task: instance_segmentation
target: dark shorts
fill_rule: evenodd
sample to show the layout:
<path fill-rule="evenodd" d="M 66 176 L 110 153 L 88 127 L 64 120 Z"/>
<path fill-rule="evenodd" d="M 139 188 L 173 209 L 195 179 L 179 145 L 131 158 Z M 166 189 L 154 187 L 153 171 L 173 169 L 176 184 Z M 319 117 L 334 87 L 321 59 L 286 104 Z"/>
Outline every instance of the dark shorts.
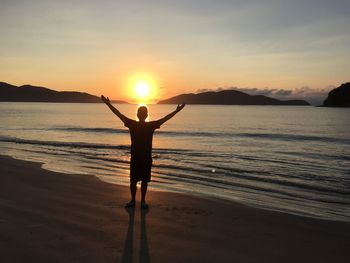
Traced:
<path fill-rule="evenodd" d="M 151 180 L 151 176 L 152 158 L 131 157 L 130 166 L 130 182 L 139 182 L 137 181 L 150 182 Z"/>

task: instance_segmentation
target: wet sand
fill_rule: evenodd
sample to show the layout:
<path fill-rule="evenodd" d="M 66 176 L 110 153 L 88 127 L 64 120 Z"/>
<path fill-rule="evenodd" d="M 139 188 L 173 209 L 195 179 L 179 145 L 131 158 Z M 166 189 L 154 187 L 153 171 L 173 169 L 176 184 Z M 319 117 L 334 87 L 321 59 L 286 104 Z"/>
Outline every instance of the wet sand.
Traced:
<path fill-rule="evenodd" d="M 92 176 L 59 174 L 41 169 L 41 164 L 17 160 L 2 156 L 0 162 L 0 262 L 350 262 L 350 223 L 314 219 L 253 208 L 222 200 L 201 198 L 180 194 L 150 191 L 147 198 L 151 208 L 147 211 L 141 210 L 138 202 L 135 209 L 124 210 L 124 205 L 129 199 L 129 188 L 103 182 Z"/>

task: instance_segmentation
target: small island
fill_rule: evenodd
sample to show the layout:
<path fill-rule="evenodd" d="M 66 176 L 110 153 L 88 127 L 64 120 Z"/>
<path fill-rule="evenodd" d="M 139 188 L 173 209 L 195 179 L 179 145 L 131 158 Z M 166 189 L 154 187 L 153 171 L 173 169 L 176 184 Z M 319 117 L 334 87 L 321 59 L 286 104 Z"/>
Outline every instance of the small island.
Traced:
<path fill-rule="evenodd" d="M 350 82 L 347 82 L 336 88 L 330 91 L 327 98 L 325 100 L 323 104 L 323 106 L 328 107 L 350 107 Z"/>
<path fill-rule="evenodd" d="M 185 103 L 189 104 L 222 105 L 286 105 L 307 106 L 311 105 L 307 101 L 303 100 L 287 100 L 285 101 L 276 99 L 261 95 L 250 95 L 246 93 L 240 91 L 234 90 L 224 90 L 216 92 L 206 92 L 195 94 L 192 93 L 188 94 L 183 94 L 164 100 L 159 101 L 158 104 L 174 104 Z"/>
<path fill-rule="evenodd" d="M 43 87 L 34 86 L 30 85 L 17 86 L 9 84 L 4 82 L 0 82 L 0 102 L 45 102 L 68 103 L 102 103 L 101 98 L 87 93 L 72 91 L 57 91 Z M 112 101 L 118 103 L 125 103 L 127 102 L 121 101 Z"/>

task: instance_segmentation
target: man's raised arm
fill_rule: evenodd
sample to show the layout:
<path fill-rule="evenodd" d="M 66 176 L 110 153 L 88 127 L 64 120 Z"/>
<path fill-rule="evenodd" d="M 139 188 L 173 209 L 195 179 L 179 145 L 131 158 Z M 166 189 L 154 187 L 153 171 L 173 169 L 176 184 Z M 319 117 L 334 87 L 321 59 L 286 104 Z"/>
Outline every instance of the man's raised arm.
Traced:
<path fill-rule="evenodd" d="M 123 123 L 125 123 L 128 119 L 129 121 L 129 119 L 113 106 L 110 102 L 109 98 L 107 96 L 107 98 L 102 95 L 101 94 L 101 98 L 103 102 L 107 105 L 114 114 L 118 116 Z"/>
<path fill-rule="evenodd" d="M 170 119 L 174 116 L 185 107 L 186 104 L 178 104 L 176 110 L 175 110 L 161 119 L 159 120 L 158 121 L 159 125 L 161 125 Z"/>

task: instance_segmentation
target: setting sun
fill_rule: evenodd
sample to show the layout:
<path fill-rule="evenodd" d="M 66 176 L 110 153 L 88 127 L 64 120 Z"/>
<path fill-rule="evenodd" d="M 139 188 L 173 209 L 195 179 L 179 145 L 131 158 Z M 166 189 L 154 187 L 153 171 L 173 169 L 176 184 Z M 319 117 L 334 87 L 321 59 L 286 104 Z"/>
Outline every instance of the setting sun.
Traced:
<path fill-rule="evenodd" d="M 147 98 L 149 96 L 150 92 L 150 84 L 148 82 L 144 81 L 140 81 L 135 84 L 135 92 L 137 97 L 143 98 Z"/>
<path fill-rule="evenodd" d="M 139 74 L 134 74 L 129 76 L 127 85 L 128 87 L 126 96 L 128 97 L 130 102 L 137 103 L 137 104 L 142 103 L 153 103 L 157 100 L 159 95 L 158 92 L 158 83 L 155 78 L 154 75 L 143 73 L 137 73 Z"/>

